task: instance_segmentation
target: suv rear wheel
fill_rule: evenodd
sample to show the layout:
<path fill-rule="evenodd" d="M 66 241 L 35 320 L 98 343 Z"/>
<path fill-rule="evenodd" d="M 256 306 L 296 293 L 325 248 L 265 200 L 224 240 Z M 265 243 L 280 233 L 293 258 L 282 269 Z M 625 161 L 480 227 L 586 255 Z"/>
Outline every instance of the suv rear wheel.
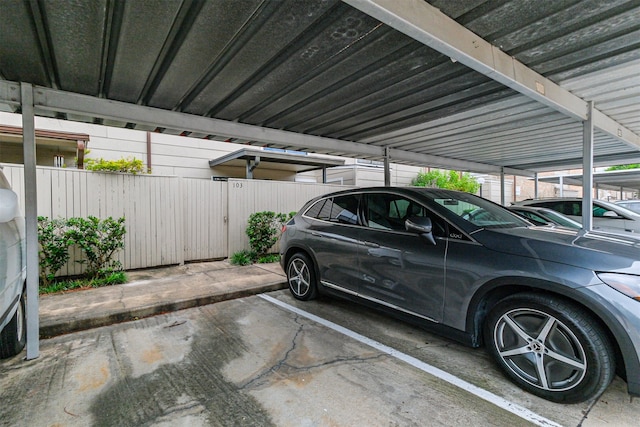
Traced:
<path fill-rule="evenodd" d="M 313 264 L 307 255 L 303 253 L 295 253 L 290 259 L 287 264 L 286 272 L 289 289 L 292 294 L 296 299 L 303 300 L 307 300 L 314 299 L 317 295 L 317 290 L 315 272 Z"/>

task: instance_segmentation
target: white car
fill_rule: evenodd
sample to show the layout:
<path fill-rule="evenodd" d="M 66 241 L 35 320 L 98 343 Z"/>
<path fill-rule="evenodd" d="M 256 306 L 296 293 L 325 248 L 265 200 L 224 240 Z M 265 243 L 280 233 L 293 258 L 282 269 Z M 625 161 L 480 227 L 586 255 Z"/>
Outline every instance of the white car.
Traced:
<path fill-rule="evenodd" d="M 593 200 L 593 224 L 595 228 L 605 231 L 640 233 L 640 215 L 637 213 L 616 204 L 600 200 Z M 542 207 L 554 210 L 582 223 L 582 198 L 551 198 L 549 199 L 531 199 L 513 203 L 514 206 L 527 206 Z"/>
<path fill-rule="evenodd" d="M 5 358 L 13 356 L 21 352 L 25 345 L 26 339 L 25 306 L 25 283 L 26 277 L 25 254 L 25 225 L 24 218 L 20 213 L 17 194 L 12 191 L 0 165 L 0 358 Z"/>
<path fill-rule="evenodd" d="M 616 201 L 615 204 L 617 205 L 633 211 L 637 213 L 640 213 L 640 200 L 623 200 L 619 201 Z"/>

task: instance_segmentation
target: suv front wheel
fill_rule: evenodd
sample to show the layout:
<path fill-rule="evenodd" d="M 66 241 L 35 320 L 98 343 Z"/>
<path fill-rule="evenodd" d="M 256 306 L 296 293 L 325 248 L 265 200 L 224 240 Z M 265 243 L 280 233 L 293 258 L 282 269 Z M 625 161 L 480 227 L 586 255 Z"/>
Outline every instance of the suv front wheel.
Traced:
<path fill-rule="evenodd" d="M 615 373 L 615 364 L 608 336 L 599 324 L 581 308 L 567 301 L 551 296 L 536 294 L 516 294 L 503 299 L 491 311 L 485 323 L 484 338 L 492 356 L 511 379 L 527 391 L 554 402 L 575 403 L 595 398 L 603 392 L 612 380 Z"/>

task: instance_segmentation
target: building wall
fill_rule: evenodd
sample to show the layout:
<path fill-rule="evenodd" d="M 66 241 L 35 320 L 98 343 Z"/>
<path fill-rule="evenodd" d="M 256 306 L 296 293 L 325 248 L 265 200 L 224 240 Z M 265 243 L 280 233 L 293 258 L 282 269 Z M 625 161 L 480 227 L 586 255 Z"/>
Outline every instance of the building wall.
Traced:
<path fill-rule="evenodd" d="M 54 156 L 59 155 L 63 155 L 65 164 L 75 164 L 76 150 L 68 148 L 68 143 L 67 146 L 61 146 L 60 148 L 53 146 L 38 146 L 36 153 L 36 161 L 38 165 L 54 167 Z M 4 144 L 0 140 L 0 162 L 6 163 L 23 164 L 23 148 L 22 144 L 8 143 Z"/>
<path fill-rule="evenodd" d="M 222 167 L 210 168 L 208 161 L 247 147 L 242 145 L 213 140 L 201 139 L 151 132 L 149 134 L 151 142 L 151 170 L 154 175 L 165 175 L 192 178 L 209 179 L 213 176 L 245 178 L 245 167 Z M 142 131 L 40 117 L 36 117 L 36 128 L 56 131 L 85 133 L 90 135 L 85 158 L 112 160 L 133 157 L 142 161 L 146 170 L 148 166 L 147 161 L 147 131 Z M 254 172 L 255 179 L 295 181 L 295 173 L 284 171 L 257 168 Z M 21 145 L 15 145 L 11 152 L 0 151 L 0 162 L 22 164 Z M 53 166 L 53 153 L 48 147 L 38 146 L 37 152 L 38 156 L 37 163 L 44 166 Z M 20 115 L 0 112 L 0 125 L 22 126 Z M 74 159 L 65 155 L 66 167 L 75 168 Z"/>

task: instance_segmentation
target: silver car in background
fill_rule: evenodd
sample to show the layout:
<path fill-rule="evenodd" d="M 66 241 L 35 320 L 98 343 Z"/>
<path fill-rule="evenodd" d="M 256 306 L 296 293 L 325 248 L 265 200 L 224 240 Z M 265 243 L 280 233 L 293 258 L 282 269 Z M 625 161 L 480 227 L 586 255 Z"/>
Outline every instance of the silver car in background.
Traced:
<path fill-rule="evenodd" d="M 24 217 L 20 214 L 17 194 L 12 191 L 0 165 L 0 358 L 6 358 L 16 355 L 24 348 L 26 340 L 25 315 L 25 300 L 24 287 L 26 275 L 24 244 L 25 228 Z"/>
<path fill-rule="evenodd" d="M 556 211 L 542 207 L 524 206 L 512 206 L 507 208 L 530 221 L 535 225 L 546 225 L 567 227 L 569 228 L 578 229 L 582 228 L 582 224 Z"/>
<path fill-rule="evenodd" d="M 560 227 L 536 226 L 499 205 L 467 193 L 437 189 L 381 187 L 349 190 L 325 195 L 309 201 L 286 226 L 280 240 L 281 260 L 291 294 L 299 300 L 310 300 L 321 294 L 333 295 L 372 306 L 473 347 L 485 345 L 496 362 L 511 380 L 526 390 L 551 401 L 570 403 L 598 398 L 617 373 L 627 381 L 628 391 L 632 396 L 640 396 L 640 240 L 634 236 Z"/>
<path fill-rule="evenodd" d="M 614 202 L 616 205 L 621 206 L 632 211 L 640 214 L 640 200 L 622 200 Z"/>
<path fill-rule="evenodd" d="M 640 233 L 640 214 L 632 211 L 622 206 L 602 200 L 594 200 L 592 207 L 593 222 L 594 228 L 616 232 Z M 530 199 L 513 203 L 513 206 L 525 206 L 542 207 L 554 210 L 561 213 L 570 218 L 582 223 L 582 198 L 566 198 Z"/>

